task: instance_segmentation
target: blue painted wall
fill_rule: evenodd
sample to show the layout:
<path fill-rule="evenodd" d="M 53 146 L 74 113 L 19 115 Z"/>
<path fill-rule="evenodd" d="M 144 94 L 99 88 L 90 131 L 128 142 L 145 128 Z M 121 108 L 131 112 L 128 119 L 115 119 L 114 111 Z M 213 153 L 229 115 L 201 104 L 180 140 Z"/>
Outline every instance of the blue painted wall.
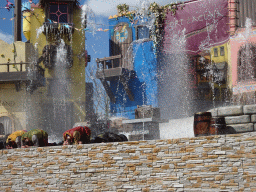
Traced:
<path fill-rule="evenodd" d="M 119 17 L 116 19 L 110 19 L 109 22 L 110 29 L 109 36 L 109 41 L 111 41 L 111 38 L 114 34 L 114 27 L 119 23 L 124 22 L 128 23 L 132 30 L 132 38 L 133 40 L 132 47 L 134 59 L 134 66 L 133 70 L 129 72 L 130 78 L 128 85 L 132 92 L 134 96 L 134 101 L 131 101 L 125 91 L 121 82 L 119 81 L 110 81 L 110 87 L 112 91 L 116 98 L 116 103 L 110 103 L 110 112 L 112 116 L 125 117 L 129 119 L 135 119 L 135 111 L 134 111 L 137 107 L 137 105 L 151 105 L 154 107 L 158 107 L 157 98 L 157 60 L 155 55 L 155 51 L 153 41 L 148 41 L 144 42 L 140 41 L 136 41 L 135 26 L 131 24 L 128 18 L 124 17 Z M 112 51 L 110 46 L 110 55 L 112 55 Z"/>

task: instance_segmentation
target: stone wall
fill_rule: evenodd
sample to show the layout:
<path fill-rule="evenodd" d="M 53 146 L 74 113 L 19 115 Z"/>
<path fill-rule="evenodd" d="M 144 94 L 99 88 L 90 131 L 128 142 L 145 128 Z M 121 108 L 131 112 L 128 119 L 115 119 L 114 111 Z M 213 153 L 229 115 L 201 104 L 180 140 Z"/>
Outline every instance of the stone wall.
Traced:
<path fill-rule="evenodd" d="M 216 108 L 212 110 L 211 109 L 212 116 L 217 117 L 215 116 L 225 117 L 225 119 L 227 126 L 234 128 L 237 133 L 248 132 L 255 131 L 256 129 L 256 105 L 241 105 L 239 106 L 235 106 Z"/>
<path fill-rule="evenodd" d="M 221 135 L 202 137 L 167 140 L 161 140 L 139 141 L 116 143 L 107 143 L 66 146 L 4 150 L 0 151 L 0 191 L 114 191 L 194 191 L 247 191 L 256 190 L 256 132 L 248 132 L 248 133 L 228 135 Z"/>

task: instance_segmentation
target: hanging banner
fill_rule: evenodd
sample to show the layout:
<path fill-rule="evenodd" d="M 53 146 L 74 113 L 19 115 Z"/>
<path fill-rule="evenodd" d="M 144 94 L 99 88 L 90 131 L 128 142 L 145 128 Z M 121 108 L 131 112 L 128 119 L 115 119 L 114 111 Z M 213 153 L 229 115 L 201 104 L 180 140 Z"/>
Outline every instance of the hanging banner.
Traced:
<path fill-rule="evenodd" d="M 228 0 L 197 0 L 178 5 L 176 10 L 170 10 L 167 15 L 164 25 L 164 51 L 169 53 L 172 49 L 175 50 L 174 37 L 175 39 L 184 37 L 185 45 L 185 49 L 188 54 L 197 54 L 202 51 L 210 47 L 222 44 L 228 41 L 229 37 L 228 14 Z"/>
<path fill-rule="evenodd" d="M 5 7 L 9 12 L 11 8 L 14 8 L 14 4 L 10 2 L 7 0 L 5 1 L 7 1 L 7 5 Z"/>

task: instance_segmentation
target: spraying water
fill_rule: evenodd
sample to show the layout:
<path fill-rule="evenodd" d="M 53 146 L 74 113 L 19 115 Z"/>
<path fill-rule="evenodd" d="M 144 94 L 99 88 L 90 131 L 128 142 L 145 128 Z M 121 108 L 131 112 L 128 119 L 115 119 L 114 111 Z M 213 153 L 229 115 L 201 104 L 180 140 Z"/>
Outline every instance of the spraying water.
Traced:
<path fill-rule="evenodd" d="M 56 60 L 54 68 L 54 76 L 55 78 L 50 80 L 50 94 L 52 97 L 52 105 L 51 110 L 53 110 L 53 115 L 50 119 L 49 126 L 51 127 L 48 131 L 49 135 L 50 135 L 56 140 L 61 140 L 63 132 L 73 126 L 70 121 L 72 114 L 71 107 L 69 101 L 68 101 L 70 97 L 71 91 L 71 84 L 70 79 L 68 75 L 68 70 L 67 66 L 69 66 L 69 64 L 66 58 L 67 58 L 67 50 L 64 42 L 61 38 L 59 45 L 57 49 Z"/>
<path fill-rule="evenodd" d="M 255 71 L 256 51 L 256 47 L 255 43 L 252 43 L 252 39 L 251 38 L 253 34 L 252 25 L 252 21 L 250 18 L 246 18 L 245 25 L 245 30 L 244 32 L 237 35 L 238 41 L 241 45 L 239 49 L 237 61 L 238 67 L 237 71 L 238 69 L 237 87 L 244 87 L 251 84 L 255 84 L 255 78 L 256 76 Z M 255 94 L 252 92 L 248 93 L 239 93 L 233 96 L 233 99 L 234 103 L 239 104 L 254 104 L 256 101 Z"/>
<path fill-rule="evenodd" d="M 37 36 L 36 36 L 38 40 L 40 34 L 44 31 L 45 27 L 43 24 L 42 26 L 37 29 L 36 28 L 37 34 Z M 48 30 L 47 29 L 47 31 L 48 31 Z"/>
<path fill-rule="evenodd" d="M 247 18 L 246 21 L 246 25 L 245 23 L 246 28 L 244 34 L 243 33 L 245 43 L 240 49 L 240 58 L 239 75 L 240 81 L 249 81 L 254 79 L 254 73 L 255 75 L 253 64 L 254 66 L 255 51 L 253 46 L 250 42 L 250 37 L 252 33 L 252 22 L 250 18 Z"/>
<path fill-rule="evenodd" d="M 175 119 L 179 118 L 188 117 L 191 109 L 190 102 L 191 98 L 193 98 L 193 94 L 192 90 L 190 86 L 188 75 L 188 69 L 190 65 L 186 53 L 185 48 L 186 44 L 185 31 L 181 31 L 178 33 L 173 34 L 172 38 L 168 39 L 168 40 L 172 46 L 168 47 L 169 52 L 161 53 L 163 54 L 160 58 L 158 74 L 159 86 L 158 84 L 159 89 L 158 91 L 159 105 L 161 110 L 161 114 L 162 118 L 169 119 Z"/>
<path fill-rule="evenodd" d="M 24 103 L 24 108 L 26 112 L 26 127 L 28 127 L 28 129 L 32 129 L 38 127 L 39 127 L 38 120 L 41 116 L 39 115 L 40 113 L 40 102 L 39 98 L 35 98 L 33 94 L 34 93 L 34 89 L 36 88 L 34 84 L 35 83 L 33 79 L 34 73 L 36 69 L 37 63 L 38 54 L 37 53 L 37 44 L 38 46 L 37 42 L 35 45 L 35 49 L 31 49 L 29 60 L 30 65 L 29 63 L 27 66 L 27 76 L 29 80 L 26 85 L 26 91 L 25 93 L 26 95 Z"/>
<path fill-rule="evenodd" d="M 93 34 L 95 34 L 96 28 L 96 23 L 95 14 L 92 10 L 88 5 L 84 4 L 82 7 L 81 19 L 83 27 L 86 27 L 85 31 L 86 30 L 91 30 Z M 85 23 L 87 23 L 87 26 L 85 26 Z"/>
<path fill-rule="evenodd" d="M 149 11 L 150 3 L 148 0 L 140 0 L 139 3 L 139 5 L 137 7 L 137 12 L 136 10 L 134 20 L 138 20 L 138 25 L 142 25 L 148 27 L 150 31 L 151 30 L 153 29 L 156 17 L 155 14 Z"/>

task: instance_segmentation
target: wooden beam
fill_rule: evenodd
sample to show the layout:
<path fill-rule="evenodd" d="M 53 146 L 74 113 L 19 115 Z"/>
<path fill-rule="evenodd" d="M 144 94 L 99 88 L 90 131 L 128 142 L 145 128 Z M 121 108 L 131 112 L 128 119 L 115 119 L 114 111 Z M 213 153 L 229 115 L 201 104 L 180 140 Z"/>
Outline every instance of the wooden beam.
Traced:
<path fill-rule="evenodd" d="M 107 78 L 112 77 L 117 77 L 121 76 L 123 72 L 123 68 L 117 67 L 119 68 L 114 68 L 102 70 L 96 72 L 96 77 L 100 79 L 103 78 L 109 79 Z"/>
<path fill-rule="evenodd" d="M 124 75 L 120 76 L 121 83 L 122 83 L 126 92 L 128 96 L 131 101 L 134 101 L 134 97 L 132 93 L 132 92 L 128 86 L 128 82 L 124 76 L 122 76 Z"/>
<path fill-rule="evenodd" d="M 115 97 L 110 88 L 110 87 L 107 82 L 106 79 L 102 79 L 102 77 L 100 80 L 103 85 L 104 89 L 105 87 L 106 92 L 109 97 L 111 102 L 114 103 L 116 103 L 116 101 Z"/>
<path fill-rule="evenodd" d="M 0 82 L 16 81 L 24 81 L 29 80 L 28 76 L 28 72 L 1 72 L 0 75 Z M 32 77 L 33 81 L 35 78 L 35 74 L 33 74 Z"/>
<path fill-rule="evenodd" d="M 115 55 L 115 56 L 106 57 L 99 59 L 98 57 L 96 60 L 97 63 L 109 60 L 118 59 L 119 59 L 123 56 L 119 55 Z"/>
<path fill-rule="evenodd" d="M 15 0 L 15 12 L 14 16 L 15 20 L 14 27 L 14 41 L 22 41 L 21 32 L 21 0 Z"/>

